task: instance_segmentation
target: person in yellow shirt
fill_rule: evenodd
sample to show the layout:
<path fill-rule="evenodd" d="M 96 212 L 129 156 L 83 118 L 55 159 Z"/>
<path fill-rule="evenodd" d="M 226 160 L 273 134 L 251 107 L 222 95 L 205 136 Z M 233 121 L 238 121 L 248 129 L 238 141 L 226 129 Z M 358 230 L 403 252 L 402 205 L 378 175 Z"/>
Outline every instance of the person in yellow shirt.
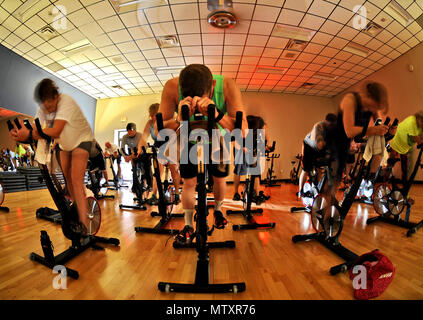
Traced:
<path fill-rule="evenodd" d="M 423 110 L 421 110 L 403 120 L 398 126 L 397 130 L 394 137 L 390 143 L 390 158 L 395 158 L 399 155 L 401 159 L 402 180 L 404 184 L 408 177 L 408 154 L 412 151 L 413 147 L 416 143 L 419 144 L 423 142 Z"/>
<path fill-rule="evenodd" d="M 26 151 L 22 144 L 18 143 L 16 143 L 15 152 L 16 159 L 19 161 L 19 166 L 23 166 L 24 158 Z"/>

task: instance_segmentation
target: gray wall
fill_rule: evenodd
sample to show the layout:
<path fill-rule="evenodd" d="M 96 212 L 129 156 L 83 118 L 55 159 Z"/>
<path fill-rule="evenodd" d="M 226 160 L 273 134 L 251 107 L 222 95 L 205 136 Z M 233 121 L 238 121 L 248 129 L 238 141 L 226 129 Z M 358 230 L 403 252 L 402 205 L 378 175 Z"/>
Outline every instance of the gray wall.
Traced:
<path fill-rule="evenodd" d="M 94 133 L 96 105 L 96 99 L 95 99 L 58 78 L 18 55 L 4 46 L 0 45 L 0 106 L 4 108 L 25 114 L 31 116 L 35 116 L 38 106 L 33 98 L 33 94 L 36 84 L 44 78 L 51 78 L 58 85 L 60 92 L 69 95 L 78 103 L 92 128 Z"/>

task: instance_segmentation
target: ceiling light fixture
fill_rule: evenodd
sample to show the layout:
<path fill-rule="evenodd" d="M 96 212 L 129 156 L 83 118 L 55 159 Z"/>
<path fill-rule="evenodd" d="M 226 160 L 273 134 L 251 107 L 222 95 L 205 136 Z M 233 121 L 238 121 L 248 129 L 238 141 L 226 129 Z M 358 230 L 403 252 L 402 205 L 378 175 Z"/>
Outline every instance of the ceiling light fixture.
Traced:
<path fill-rule="evenodd" d="M 122 0 L 109 0 L 109 1 L 114 8 L 117 13 L 120 14 L 125 13 L 130 11 L 134 11 L 147 8 L 165 5 L 169 4 L 167 0 L 132 0 L 128 1 Z"/>
<path fill-rule="evenodd" d="M 257 66 L 255 72 L 261 73 L 276 74 L 284 74 L 286 70 L 285 68 L 276 67 L 264 66 Z"/>
<path fill-rule="evenodd" d="M 316 73 L 312 76 L 315 78 L 325 80 L 333 81 L 337 79 L 338 77 L 338 76 L 330 74 L 324 73 Z"/>
<path fill-rule="evenodd" d="M 316 31 L 313 31 L 300 28 L 296 27 L 283 25 L 277 23 L 272 33 L 272 36 L 276 36 L 286 38 L 288 39 L 292 39 L 309 42 L 311 39 L 314 35 Z"/>
<path fill-rule="evenodd" d="M 91 42 L 87 39 L 85 39 L 65 47 L 60 50 L 61 51 L 67 56 L 70 56 L 75 54 L 84 52 L 93 48 L 95 48 L 94 47 Z"/>
<path fill-rule="evenodd" d="M 38 5 L 39 0 L 28 0 L 22 4 L 16 11 L 15 13 L 21 22 L 23 22 L 30 18 L 32 16 L 38 12 L 33 8 L 37 3 Z"/>
<path fill-rule="evenodd" d="M 351 42 L 343 48 L 343 50 L 362 57 L 367 57 L 369 53 L 369 50 L 365 47 L 353 42 Z"/>
<path fill-rule="evenodd" d="M 179 73 L 179 71 L 186 67 L 181 65 L 179 66 L 169 66 L 157 67 L 153 67 L 152 69 L 155 74 L 173 73 Z"/>
<path fill-rule="evenodd" d="M 383 9 L 396 20 L 401 23 L 404 27 L 406 27 L 411 24 L 414 20 L 414 18 L 398 3 L 394 0 L 393 0 Z"/>

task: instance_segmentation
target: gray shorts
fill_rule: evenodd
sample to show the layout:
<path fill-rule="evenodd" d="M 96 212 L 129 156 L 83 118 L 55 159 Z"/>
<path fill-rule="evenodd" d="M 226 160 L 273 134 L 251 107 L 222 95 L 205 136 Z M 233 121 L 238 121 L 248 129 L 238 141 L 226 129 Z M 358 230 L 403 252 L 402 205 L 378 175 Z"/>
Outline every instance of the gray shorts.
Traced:
<path fill-rule="evenodd" d="M 99 149 L 96 142 L 94 141 L 84 141 L 86 142 L 82 142 L 76 147 L 86 150 L 89 154 L 89 158 L 93 158 L 97 156 L 101 151 L 101 148 Z"/>

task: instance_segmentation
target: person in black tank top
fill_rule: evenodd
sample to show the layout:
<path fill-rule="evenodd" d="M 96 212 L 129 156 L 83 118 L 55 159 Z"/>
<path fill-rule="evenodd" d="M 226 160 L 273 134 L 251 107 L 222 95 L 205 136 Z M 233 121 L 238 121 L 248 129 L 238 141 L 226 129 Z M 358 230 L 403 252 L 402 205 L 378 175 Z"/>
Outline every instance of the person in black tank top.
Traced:
<path fill-rule="evenodd" d="M 349 150 L 352 139 L 362 134 L 365 127 L 369 124 L 367 131 L 365 132 L 365 136 L 378 135 L 382 136 L 388 131 L 388 127 L 384 125 L 375 126 L 369 121 L 386 116 L 388 109 L 388 98 L 386 89 L 382 84 L 375 82 L 365 82 L 359 92 L 347 93 L 343 98 L 340 104 L 340 108 L 338 112 L 338 118 L 337 129 L 331 139 L 331 145 L 330 149 L 332 153 L 334 161 L 332 166 L 335 181 L 332 192 L 336 192 L 346 165 Z"/>

